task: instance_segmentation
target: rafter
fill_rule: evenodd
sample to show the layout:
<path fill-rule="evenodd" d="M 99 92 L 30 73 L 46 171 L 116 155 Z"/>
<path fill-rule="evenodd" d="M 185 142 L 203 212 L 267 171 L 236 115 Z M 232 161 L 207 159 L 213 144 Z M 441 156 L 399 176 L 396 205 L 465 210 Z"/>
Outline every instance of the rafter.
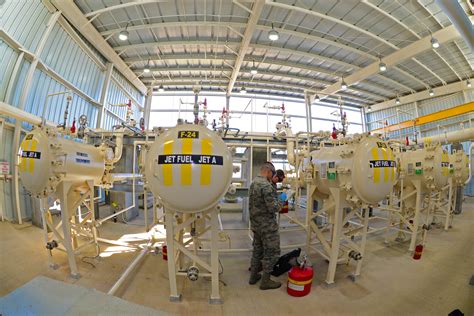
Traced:
<path fill-rule="evenodd" d="M 428 36 L 409 45 L 383 58 L 388 67 L 394 65 L 411 58 L 427 50 L 432 49 L 430 41 L 432 36 Z M 345 81 L 348 85 L 353 84 L 371 76 L 379 72 L 378 62 L 375 62 L 359 70 L 350 75 L 345 78 Z M 446 43 L 460 36 L 459 35 L 452 25 L 434 33 L 432 37 L 436 37 L 440 44 Z M 325 89 L 325 95 L 333 94 L 341 89 L 341 83 L 339 82 Z"/>
<path fill-rule="evenodd" d="M 252 9 L 244 34 L 240 47 L 239 54 L 236 59 L 230 81 L 229 81 L 227 89 L 227 95 L 231 95 L 236 80 L 238 76 L 247 51 L 250 46 L 250 42 L 253 36 L 254 31 L 264 7 L 265 3 L 265 0 L 255 0 L 253 4 Z"/>
<path fill-rule="evenodd" d="M 232 67 L 224 67 L 220 66 L 218 67 L 186 66 L 181 67 L 160 67 L 150 68 L 151 73 L 160 72 L 214 72 L 219 73 L 232 71 Z M 277 77 L 286 78 L 307 82 L 312 86 L 315 84 L 322 84 L 326 86 L 333 83 L 332 81 L 322 80 L 304 76 L 272 71 L 265 71 L 259 70 L 258 75 L 265 75 Z M 376 101 L 385 100 L 388 99 L 381 95 L 373 93 L 369 91 L 355 87 L 349 87 L 349 89 L 365 95 L 369 98 Z M 249 74 L 251 69 L 244 68 L 240 75 Z M 143 68 L 133 70 L 138 75 L 143 74 Z M 147 76 L 141 78 L 144 80 L 150 78 Z"/>
<path fill-rule="evenodd" d="M 236 81 L 247 87 L 251 86 L 263 90 L 272 90 L 272 85 L 275 86 L 273 89 L 281 87 L 290 91 L 309 91 L 313 93 L 318 93 L 319 91 L 314 89 L 310 86 L 278 81 L 256 79 L 250 82 L 244 78 L 238 78 Z M 142 80 L 146 84 L 156 84 L 171 85 L 179 83 L 178 85 L 186 85 L 191 82 L 193 86 L 198 83 L 202 85 L 208 84 L 212 85 L 215 83 L 226 82 L 228 78 L 217 77 L 213 78 L 209 78 L 206 80 L 200 77 L 185 77 L 181 76 L 170 80 L 164 78 L 148 79 Z M 373 103 L 364 98 L 344 92 L 340 92 L 339 95 L 345 98 L 356 100 L 362 104 L 366 104 Z M 269 86 L 262 86 L 267 85 Z"/>

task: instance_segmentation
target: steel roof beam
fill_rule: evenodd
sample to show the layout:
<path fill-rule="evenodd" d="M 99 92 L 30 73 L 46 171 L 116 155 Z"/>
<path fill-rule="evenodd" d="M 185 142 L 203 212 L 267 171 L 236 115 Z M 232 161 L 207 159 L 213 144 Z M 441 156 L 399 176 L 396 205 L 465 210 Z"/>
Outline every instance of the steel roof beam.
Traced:
<path fill-rule="evenodd" d="M 468 89 L 466 85 L 465 81 L 459 81 L 457 82 L 438 87 L 432 89 L 436 97 L 437 97 L 458 92 L 466 90 L 474 91 L 473 88 Z M 426 90 L 425 90 L 412 94 L 400 97 L 401 104 L 405 104 L 427 99 L 432 98 Z M 396 100 L 392 99 L 387 101 L 371 105 L 372 111 L 381 110 L 399 105 L 396 104 Z"/>
<path fill-rule="evenodd" d="M 229 96 L 232 92 L 236 80 L 238 76 L 243 62 L 251 41 L 252 37 L 261 14 L 265 5 L 265 0 L 255 0 L 252 7 L 252 11 L 249 17 L 242 41 L 240 47 L 239 54 L 236 59 L 230 81 L 229 81 L 226 94 Z"/>
<path fill-rule="evenodd" d="M 175 21 L 171 22 L 167 22 L 147 24 L 132 26 L 126 28 L 130 31 L 136 31 L 144 29 L 175 27 L 199 27 L 203 26 L 208 27 L 217 27 L 240 28 L 245 28 L 246 24 L 245 23 L 226 21 L 227 22 L 207 21 Z M 319 42 L 358 54 L 370 60 L 377 60 L 377 57 L 356 48 L 322 37 L 297 31 L 290 30 L 278 27 L 274 27 L 275 30 L 282 34 L 286 34 L 308 40 Z M 117 29 L 113 29 L 101 32 L 104 37 L 110 36 L 120 32 L 124 28 L 119 28 Z M 269 26 L 263 25 L 256 25 L 256 30 L 267 31 L 273 29 Z"/>
<path fill-rule="evenodd" d="M 383 61 L 389 67 L 411 58 L 427 50 L 432 49 L 430 41 L 432 36 L 427 36 L 389 55 L 384 57 Z M 359 82 L 369 77 L 379 73 L 379 62 L 377 61 L 361 69 L 344 78 L 345 82 L 349 85 Z M 440 44 L 446 43 L 460 36 L 452 25 L 448 27 L 433 33 L 433 37 L 436 37 Z M 323 91 L 327 95 L 333 94 L 341 89 L 341 81 L 330 86 Z"/>
<path fill-rule="evenodd" d="M 143 94 L 146 92 L 146 88 L 142 82 L 135 76 L 133 72 L 103 38 L 93 25 L 91 25 L 81 11 L 73 1 L 74 0 L 50 0 L 53 5 L 59 10 L 60 10 L 67 20 L 107 59 L 114 64 L 115 68 L 119 71 Z"/>
<path fill-rule="evenodd" d="M 206 80 L 199 77 L 181 77 L 181 76 L 175 79 L 167 80 L 154 79 L 148 80 L 144 79 L 143 82 L 148 85 L 151 84 L 176 85 L 187 85 L 191 83 L 193 85 L 213 85 L 217 82 L 225 82 L 227 78 L 218 77 L 214 78 L 209 78 Z M 316 94 L 320 91 L 314 89 L 310 86 L 299 85 L 291 83 L 285 82 L 265 80 L 253 80 L 252 82 L 248 82 L 244 79 L 236 79 L 236 82 L 243 83 L 247 87 L 254 86 L 252 87 L 257 87 L 262 90 L 272 89 L 272 87 L 264 86 L 259 86 L 255 84 L 270 85 L 278 86 L 275 88 L 280 89 L 277 87 L 283 87 L 289 90 L 289 91 L 302 90 L 308 91 L 312 93 Z M 344 98 L 348 98 L 362 102 L 361 104 L 368 104 L 368 100 L 348 93 L 342 93 L 338 93 Z M 185 81 L 185 84 L 184 84 L 180 81 Z"/>
<path fill-rule="evenodd" d="M 92 11 L 84 15 L 86 17 L 94 17 L 104 13 L 109 12 L 114 10 L 123 9 L 128 7 L 142 5 L 147 3 L 166 2 L 162 0 L 136 0 L 131 2 L 115 5 L 109 6 L 98 10 Z"/>
<path fill-rule="evenodd" d="M 232 68 L 228 67 L 201 67 L 170 67 L 150 68 L 150 72 L 170 72 L 177 71 L 190 72 L 194 71 L 211 72 L 218 72 L 220 73 L 225 71 L 228 72 L 232 71 Z M 322 84 L 326 86 L 333 83 L 332 81 L 322 80 L 314 78 L 298 75 L 279 72 L 265 71 L 259 70 L 258 75 L 265 75 L 286 78 L 303 81 L 314 84 Z M 369 91 L 355 87 L 349 87 L 349 89 L 361 93 L 365 94 L 370 97 L 374 100 L 386 100 L 387 98 L 381 95 L 373 93 Z M 143 74 L 143 68 L 134 70 L 137 75 Z M 243 69 L 244 73 L 250 73 L 250 69 Z M 142 76 L 142 80 L 145 80 L 151 77 L 146 77 Z"/>

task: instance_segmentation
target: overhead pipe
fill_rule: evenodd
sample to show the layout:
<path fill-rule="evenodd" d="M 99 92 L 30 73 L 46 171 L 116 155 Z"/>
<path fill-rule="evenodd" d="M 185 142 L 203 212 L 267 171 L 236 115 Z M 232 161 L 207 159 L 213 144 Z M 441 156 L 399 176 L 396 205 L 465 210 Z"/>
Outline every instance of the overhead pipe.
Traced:
<path fill-rule="evenodd" d="M 469 128 L 465 128 L 457 131 L 449 132 L 445 132 L 434 136 L 426 137 L 420 139 L 419 143 L 446 143 L 461 142 L 465 141 L 474 140 L 474 127 Z"/>
<path fill-rule="evenodd" d="M 468 16 L 461 6 L 458 1 L 446 0 L 435 0 L 435 2 L 440 8 L 447 16 L 458 32 L 462 37 L 465 42 L 469 47 L 471 52 L 474 51 L 474 28 Z"/>

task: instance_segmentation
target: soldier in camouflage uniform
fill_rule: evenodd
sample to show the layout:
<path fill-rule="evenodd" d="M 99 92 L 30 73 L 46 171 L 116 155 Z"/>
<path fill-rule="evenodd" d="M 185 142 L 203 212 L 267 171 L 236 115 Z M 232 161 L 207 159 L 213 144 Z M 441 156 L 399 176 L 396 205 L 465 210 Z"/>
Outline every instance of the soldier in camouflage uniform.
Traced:
<path fill-rule="evenodd" d="M 260 286 L 262 290 L 279 288 L 281 283 L 270 280 L 270 275 L 276 262 L 277 262 L 280 255 L 280 239 L 276 214 L 280 210 L 280 206 L 276 192 L 272 184 L 272 180 L 276 173 L 272 163 L 266 161 L 260 170 L 260 175 L 255 178 L 250 187 L 249 192 L 249 204 L 251 228 L 253 232 L 253 252 L 251 262 L 251 275 L 249 281 L 250 284 L 255 284 L 262 278 Z M 262 265 L 264 275 L 260 276 L 259 270 Z"/>

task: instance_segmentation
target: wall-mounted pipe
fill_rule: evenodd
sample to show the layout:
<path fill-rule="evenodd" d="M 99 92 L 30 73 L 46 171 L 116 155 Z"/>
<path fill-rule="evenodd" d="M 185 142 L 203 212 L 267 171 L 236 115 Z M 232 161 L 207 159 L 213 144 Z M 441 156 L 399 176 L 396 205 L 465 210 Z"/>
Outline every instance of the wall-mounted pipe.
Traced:
<path fill-rule="evenodd" d="M 474 140 L 474 127 L 466 128 L 451 132 L 447 132 L 441 133 L 437 135 L 426 137 L 420 139 L 419 143 L 442 143 L 440 144 L 446 143 L 461 142 L 465 141 Z"/>

